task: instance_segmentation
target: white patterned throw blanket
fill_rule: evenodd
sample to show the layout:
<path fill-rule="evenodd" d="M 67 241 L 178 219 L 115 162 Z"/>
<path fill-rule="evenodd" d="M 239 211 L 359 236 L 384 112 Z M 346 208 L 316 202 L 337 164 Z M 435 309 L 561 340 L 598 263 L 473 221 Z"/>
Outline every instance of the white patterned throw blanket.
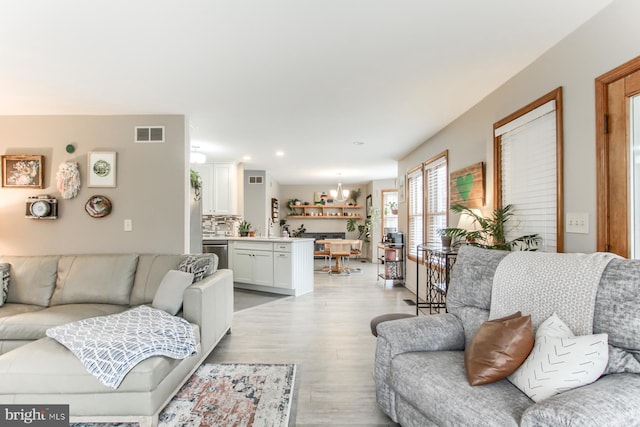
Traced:
<path fill-rule="evenodd" d="M 497 266 L 493 282 L 490 312 L 490 320 L 509 315 L 519 310 L 524 315 L 530 314 L 534 329 L 555 312 L 569 327 L 575 335 L 593 334 L 593 321 L 597 289 L 602 273 L 611 259 L 618 256 L 608 253 L 578 254 L 531 252 L 514 252 L 507 255 Z"/>
<path fill-rule="evenodd" d="M 47 329 L 46 334 L 68 348 L 83 364 L 90 373 L 99 379 L 101 383 L 114 389 L 118 387 L 128 372 L 143 360 L 153 356 L 165 356 L 177 359 L 183 359 L 197 352 L 193 328 L 185 319 L 172 316 L 163 311 L 146 306 L 139 307 L 117 314 L 86 319 Z"/>

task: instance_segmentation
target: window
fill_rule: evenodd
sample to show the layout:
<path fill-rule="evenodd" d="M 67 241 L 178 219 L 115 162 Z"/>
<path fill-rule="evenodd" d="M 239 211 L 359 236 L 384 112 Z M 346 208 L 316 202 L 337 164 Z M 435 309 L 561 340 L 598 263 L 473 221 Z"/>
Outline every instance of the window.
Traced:
<path fill-rule="evenodd" d="M 414 260 L 417 260 L 417 252 L 416 247 L 423 242 L 423 185 L 422 166 L 408 173 L 408 195 L 407 199 L 408 205 L 408 233 L 407 250 L 408 256 Z"/>
<path fill-rule="evenodd" d="M 408 227 L 409 231 L 407 252 L 410 259 L 417 261 L 417 245 L 424 243 L 431 245 L 440 245 L 438 230 L 447 226 L 448 206 L 448 186 L 447 153 L 446 150 L 408 173 Z"/>
<path fill-rule="evenodd" d="M 425 189 L 425 198 L 426 204 L 425 208 L 426 216 L 425 234 L 424 241 L 429 245 L 440 245 L 441 240 L 437 231 L 447 227 L 448 195 L 447 188 L 448 188 L 447 157 L 443 155 L 424 165 Z"/>
<path fill-rule="evenodd" d="M 382 190 L 382 235 L 384 238 L 388 232 L 398 232 L 398 190 Z"/>
<path fill-rule="evenodd" d="M 507 227 L 506 234 L 508 240 L 522 235 L 538 233 L 542 238 L 542 251 L 561 252 L 563 247 L 562 206 L 562 174 L 561 87 L 494 125 L 495 140 L 494 147 L 496 155 L 495 164 L 495 198 L 498 206 L 514 205 L 514 215 Z"/>

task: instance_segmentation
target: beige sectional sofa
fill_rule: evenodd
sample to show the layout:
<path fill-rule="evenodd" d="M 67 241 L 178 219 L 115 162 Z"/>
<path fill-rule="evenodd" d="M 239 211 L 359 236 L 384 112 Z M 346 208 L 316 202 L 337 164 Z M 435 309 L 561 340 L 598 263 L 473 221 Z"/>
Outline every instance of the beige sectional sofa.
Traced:
<path fill-rule="evenodd" d="M 158 356 L 147 359 L 130 371 L 117 389 L 105 386 L 87 372 L 79 360 L 66 348 L 46 335 L 46 330 L 51 327 L 82 319 L 123 312 L 132 307 L 151 304 L 163 278 L 169 270 L 176 270 L 184 255 L 132 254 L 111 255 L 0 256 L 0 262 L 10 265 L 7 301 L 0 309 L 0 404 L 70 404 L 71 421 L 137 421 L 144 425 L 155 425 L 159 412 L 226 333 L 230 331 L 233 313 L 233 278 L 231 270 L 216 270 L 217 258 L 213 255 L 214 266 L 206 272 L 204 278 L 187 287 L 183 294 L 183 308 L 178 314 L 194 325 L 198 354 L 181 360 Z"/>

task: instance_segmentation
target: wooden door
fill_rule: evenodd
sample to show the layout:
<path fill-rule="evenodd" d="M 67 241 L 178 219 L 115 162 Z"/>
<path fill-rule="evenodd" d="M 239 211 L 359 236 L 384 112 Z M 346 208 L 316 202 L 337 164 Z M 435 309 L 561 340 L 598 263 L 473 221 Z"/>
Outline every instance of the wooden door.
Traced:
<path fill-rule="evenodd" d="M 624 257 L 629 257 L 631 253 L 631 220 L 630 216 L 632 196 L 630 189 L 630 171 L 631 167 L 630 152 L 630 98 L 640 93 L 640 56 L 633 60 L 603 75 L 596 79 L 596 121 L 597 199 L 597 250 L 615 253 Z"/>

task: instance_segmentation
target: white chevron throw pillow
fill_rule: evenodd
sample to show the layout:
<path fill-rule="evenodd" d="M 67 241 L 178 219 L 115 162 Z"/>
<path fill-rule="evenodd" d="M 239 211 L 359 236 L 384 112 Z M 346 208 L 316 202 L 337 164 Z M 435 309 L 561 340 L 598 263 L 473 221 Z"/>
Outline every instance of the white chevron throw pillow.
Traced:
<path fill-rule="evenodd" d="M 562 392 L 594 382 L 601 376 L 607 366 L 608 358 L 608 334 L 602 334 L 579 336 L 575 336 L 562 320 L 554 313 L 551 317 L 544 321 L 537 330 L 534 348 L 523 364 L 512 374 L 508 378 L 512 383 L 536 402 L 540 401 Z"/>

